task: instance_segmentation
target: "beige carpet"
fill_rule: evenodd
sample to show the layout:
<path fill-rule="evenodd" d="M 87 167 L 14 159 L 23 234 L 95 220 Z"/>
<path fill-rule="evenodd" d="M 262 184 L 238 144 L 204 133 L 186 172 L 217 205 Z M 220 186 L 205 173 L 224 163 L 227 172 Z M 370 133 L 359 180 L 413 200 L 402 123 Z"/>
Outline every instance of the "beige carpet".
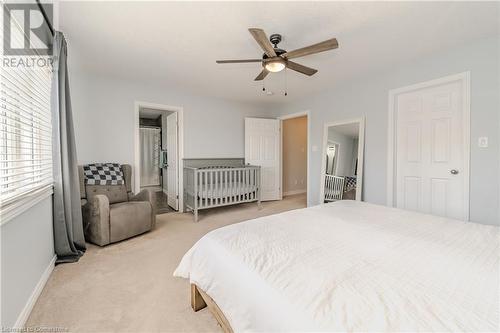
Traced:
<path fill-rule="evenodd" d="M 66 328 L 71 332 L 221 332 L 220 328 L 207 309 L 195 313 L 190 309 L 189 284 L 187 280 L 172 277 L 173 272 L 185 252 L 200 238 L 209 231 L 222 226 L 262 216 L 293 209 L 305 207 L 305 195 L 289 196 L 282 201 L 264 202 L 260 211 L 254 203 L 202 211 L 199 223 L 193 223 L 192 214 L 169 213 L 158 216 L 156 229 L 143 235 L 112 245 L 102 248 L 89 244 L 87 252 L 78 263 L 60 265 L 56 267 L 35 306 L 27 323 L 31 327 L 37 326 Z"/>

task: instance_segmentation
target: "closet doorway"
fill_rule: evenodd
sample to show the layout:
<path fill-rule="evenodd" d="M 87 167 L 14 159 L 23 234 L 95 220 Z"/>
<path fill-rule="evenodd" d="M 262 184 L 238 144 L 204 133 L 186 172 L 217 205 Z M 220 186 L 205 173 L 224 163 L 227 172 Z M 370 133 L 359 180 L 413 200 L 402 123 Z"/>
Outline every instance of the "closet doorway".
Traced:
<path fill-rule="evenodd" d="M 308 137 L 309 133 L 308 124 L 308 111 L 280 117 L 281 123 L 281 193 L 282 197 L 289 196 L 294 196 L 299 200 L 303 200 L 305 205 L 307 205 L 308 187 Z"/>
<path fill-rule="evenodd" d="M 176 211 L 181 207 L 179 191 L 180 187 L 179 166 L 180 157 L 179 140 L 180 136 L 179 129 L 179 111 L 175 109 L 146 103 L 136 103 L 136 113 L 135 166 L 134 179 L 135 193 L 146 188 L 156 193 L 156 209 L 158 214 Z"/>

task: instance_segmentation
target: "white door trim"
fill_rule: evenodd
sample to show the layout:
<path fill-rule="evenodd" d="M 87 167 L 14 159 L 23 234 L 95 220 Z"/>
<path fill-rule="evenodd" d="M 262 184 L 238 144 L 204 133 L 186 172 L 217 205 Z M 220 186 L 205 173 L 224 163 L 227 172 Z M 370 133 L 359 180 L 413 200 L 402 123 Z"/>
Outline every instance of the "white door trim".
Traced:
<path fill-rule="evenodd" d="M 357 123 L 359 124 L 358 153 L 358 157 L 356 193 L 356 200 L 361 202 L 362 198 L 363 185 L 364 151 L 365 121 L 365 117 L 363 117 L 345 120 L 334 122 L 324 123 L 324 129 L 323 138 L 321 154 L 322 154 L 321 170 L 320 181 L 320 193 L 319 202 L 324 203 L 325 171 L 326 173 L 326 154 L 325 154 L 328 144 L 328 128 L 332 126 L 344 125 L 348 124 Z"/>
<path fill-rule="evenodd" d="M 134 101 L 134 164 L 133 191 L 137 194 L 140 190 L 140 152 L 139 129 L 139 111 L 141 107 L 167 111 L 177 112 L 178 130 L 178 147 L 177 176 L 179 192 L 179 212 L 183 212 L 184 207 L 183 202 L 183 172 L 181 172 L 184 155 L 183 108 L 178 106 L 172 106 L 161 104 L 139 101 Z"/>
<path fill-rule="evenodd" d="M 464 209 L 466 220 L 469 221 L 470 192 L 469 194 L 470 178 L 470 71 L 465 72 L 415 84 L 391 90 L 389 92 L 388 127 L 388 153 L 387 176 L 387 206 L 391 207 L 395 206 L 394 196 L 395 190 L 395 170 L 396 152 L 395 148 L 396 140 L 395 136 L 396 134 L 395 100 L 399 94 L 440 85 L 457 81 L 462 82 L 463 104 L 463 113 L 464 165 Z"/>
<path fill-rule="evenodd" d="M 283 196 L 283 186 L 282 182 L 283 174 L 283 133 L 282 129 L 284 120 L 307 116 L 307 141 L 306 145 L 307 153 L 307 170 L 306 179 L 307 183 L 306 190 L 306 198 L 307 206 L 309 206 L 310 184 L 310 151 L 309 147 L 310 139 L 311 127 L 310 114 L 310 110 L 302 111 L 281 116 L 277 118 L 280 122 L 280 158 L 279 156 L 280 164 L 280 176 L 279 174 L 280 182 L 280 201 Z"/>

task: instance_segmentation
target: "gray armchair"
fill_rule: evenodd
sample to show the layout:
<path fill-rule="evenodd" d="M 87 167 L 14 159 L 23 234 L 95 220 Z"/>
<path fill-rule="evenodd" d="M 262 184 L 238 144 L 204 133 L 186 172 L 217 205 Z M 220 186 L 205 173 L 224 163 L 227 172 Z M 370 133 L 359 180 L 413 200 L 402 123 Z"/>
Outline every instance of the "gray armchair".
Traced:
<path fill-rule="evenodd" d="M 81 199 L 84 229 L 86 241 L 102 246 L 129 238 L 151 230 L 154 228 L 156 221 L 154 193 L 148 190 L 144 190 L 134 196 L 131 190 L 131 175 L 132 171 L 130 165 L 125 164 L 121 166 L 124 176 L 125 184 L 121 185 L 86 185 L 82 166 L 79 166 L 79 172 Z"/>

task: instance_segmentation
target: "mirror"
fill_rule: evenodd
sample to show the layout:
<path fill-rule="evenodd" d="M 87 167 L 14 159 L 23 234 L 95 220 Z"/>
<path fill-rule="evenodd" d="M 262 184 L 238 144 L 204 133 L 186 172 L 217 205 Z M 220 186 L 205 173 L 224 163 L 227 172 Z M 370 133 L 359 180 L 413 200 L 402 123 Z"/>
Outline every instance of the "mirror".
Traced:
<path fill-rule="evenodd" d="M 323 202 L 331 202 L 341 200 L 361 200 L 362 188 L 363 155 L 364 141 L 364 119 L 357 119 L 353 120 L 326 124 L 324 131 L 323 154 L 321 185 L 321 197 Z"/>

